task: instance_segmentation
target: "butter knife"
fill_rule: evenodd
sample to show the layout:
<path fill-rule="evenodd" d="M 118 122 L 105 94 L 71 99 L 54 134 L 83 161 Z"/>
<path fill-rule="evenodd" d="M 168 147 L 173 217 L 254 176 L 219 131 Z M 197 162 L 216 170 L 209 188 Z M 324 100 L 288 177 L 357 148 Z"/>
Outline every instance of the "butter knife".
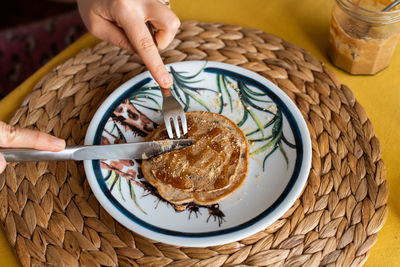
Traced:
<path fill-rule="evenodd" d="M 103 145 L 94 145 L 74 146 L 66 147 L 64 150 L 57 152 L 42 151 L 33 149 L 0 149 L 0 152 L 4 157 L 7 162 L 45 161 L 62 160 L 88 160 L 111 159 L 117 160 L 122 159 L 147 159 L 162 153 L 168 152 L 177 149 L 181 149 L 194 143 L 194 140 L 190 139 L 179 139 L 173 140 L 168 139 L 159 141 L 117 144 Z"/>

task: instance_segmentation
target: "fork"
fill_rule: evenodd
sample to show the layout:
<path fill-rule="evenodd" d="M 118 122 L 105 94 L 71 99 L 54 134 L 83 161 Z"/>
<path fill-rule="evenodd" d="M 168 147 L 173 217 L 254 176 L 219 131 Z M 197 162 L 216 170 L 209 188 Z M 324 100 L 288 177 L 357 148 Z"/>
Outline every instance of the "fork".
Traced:
<path fill-rule="evenodd" d="M 185 114 L 183 109 L 181 105 L 170 92 L 169 89 L 161 89 L 163 96 L 162 112 L 166 129 L 169 137 L 173 140 L 174 136 L 171 125 L 171 118 L 174 124 L 174 128 L 177 138 L 181 138 L 181 134 L 179 124 L 179 117 L 180 119 L 182 128 L 183 136 L 187 134 L 187 123 Z"/>
<path fill-rule="evenodd" d="M 181 138 L 181 135 L 178 118 L 180 118 L 181 123 L 182 127 L 183 136 L 187 134 L 187 123 L 185 114 L 183 109 L 181 105 L 171 93 L 170 88 L 160 88 L 162 93 L 163 98 L 162 111 L 163 116 L 165 125 L 169 138 L 173 140 L 174 136 L 171 125 L 171 118 L 174 124 L 174 127 L 177 138 Z M 155 37 L 155 30 L 152 24 L 147 20 L 146 24 L 153 38 L 154 43 L 157 44 Z"/>

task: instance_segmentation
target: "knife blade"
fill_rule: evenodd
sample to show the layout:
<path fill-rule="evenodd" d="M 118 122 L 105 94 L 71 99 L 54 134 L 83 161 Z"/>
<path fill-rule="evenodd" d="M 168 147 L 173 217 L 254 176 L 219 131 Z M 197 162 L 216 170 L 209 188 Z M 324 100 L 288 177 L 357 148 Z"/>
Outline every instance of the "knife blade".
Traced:
<path fill-rule="evenodd" d="M 128 143 L 121 144 L 99 145 L 71 146 L 61 151 L 57 152 L 43 151 L 32 149 L 0 149 L 0 152 L 4 157 L 7 162 L 38 161 L 65 160 L 89 160 L 112 159 L 116 160 L 123 159 L 146 159 L 167 152 L 178 149 L 181 149 L 194 143 L 194 140 L 190 139 L 168 139 L 159 141 Z"/>

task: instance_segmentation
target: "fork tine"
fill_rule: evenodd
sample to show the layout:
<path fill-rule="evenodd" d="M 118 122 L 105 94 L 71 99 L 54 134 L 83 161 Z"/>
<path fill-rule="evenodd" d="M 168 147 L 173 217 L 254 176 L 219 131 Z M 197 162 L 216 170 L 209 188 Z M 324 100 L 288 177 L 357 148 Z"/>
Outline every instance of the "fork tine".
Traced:
<path fill-rule="evenodd" d="M 173 134 L 171 126 L 170 117 L 166 118 L 164 118 L 164 121 L 167 132 L 170 139 L 173 139 Z"/>
<path fill-rule="evenodd" d="M 173 116 L 173 119 L 175 130 L 177 137 L 178 138 L 180 138 L 180 132 L 178 118 L 177 116 Z"/>
<path fill-rule="evenodd" d="M 187 127 L 187 123 L 185 114 L 184 113 L 182 114 L 181 112 L 180 116 L 182 125 L 183 135 L 186 135 L 188 131 Z"/>

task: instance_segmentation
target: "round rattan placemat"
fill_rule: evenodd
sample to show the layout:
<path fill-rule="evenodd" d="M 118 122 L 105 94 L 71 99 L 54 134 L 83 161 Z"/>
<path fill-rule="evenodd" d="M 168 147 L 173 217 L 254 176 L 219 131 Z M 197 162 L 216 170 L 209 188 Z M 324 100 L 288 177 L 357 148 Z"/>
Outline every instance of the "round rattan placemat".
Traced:
<path fill-rule="evenodd" d="M 0 178 L 0 218 L 9 241 L 23 266 L 61 265 L 70 266 L 86 265 L 91 266 L 219 266 L 223 265 L 276 266 L 315 266 L 319 265 L 358 266 L 364 263 L 387 216 L 388 187 L 385 178 L 385 168 L 381 158 L 380 146 L 372 125 L 364 110 L 356 100 L 350 89 L 340 83 L 332 71 L 304 50 L 277 37 L 259 30 L 247 29 L 237 26 L 189 21 L 183 23 L 180 31 L 171 45 L 161 53 L 166 63 L 188 60 L 204 60 L 225 62 L 247 68 L 268 78 L 285 91 L 298 106 L 307 122 L 311 135 L 313 151 L 312 168 L 303 194 L 283 217 L 261 232 L 242 240 L 221 246 L 202 248 L 177 247 L 152 241 L 128 230 L 115 221 L 97 202 L 86 180 L 82 162 L 47 162 L 10 164 Z M 69 145 L 82 144 L 89 123 L 97 108 L 108 95 L 121 84 L 145 69 L 139 57 L 102 41 L 95 48 L 85 49 L 56 68 L 39 82 L 12 118 L 11 124 L 23 127 L 36 128 L 66 139 Z"/>

